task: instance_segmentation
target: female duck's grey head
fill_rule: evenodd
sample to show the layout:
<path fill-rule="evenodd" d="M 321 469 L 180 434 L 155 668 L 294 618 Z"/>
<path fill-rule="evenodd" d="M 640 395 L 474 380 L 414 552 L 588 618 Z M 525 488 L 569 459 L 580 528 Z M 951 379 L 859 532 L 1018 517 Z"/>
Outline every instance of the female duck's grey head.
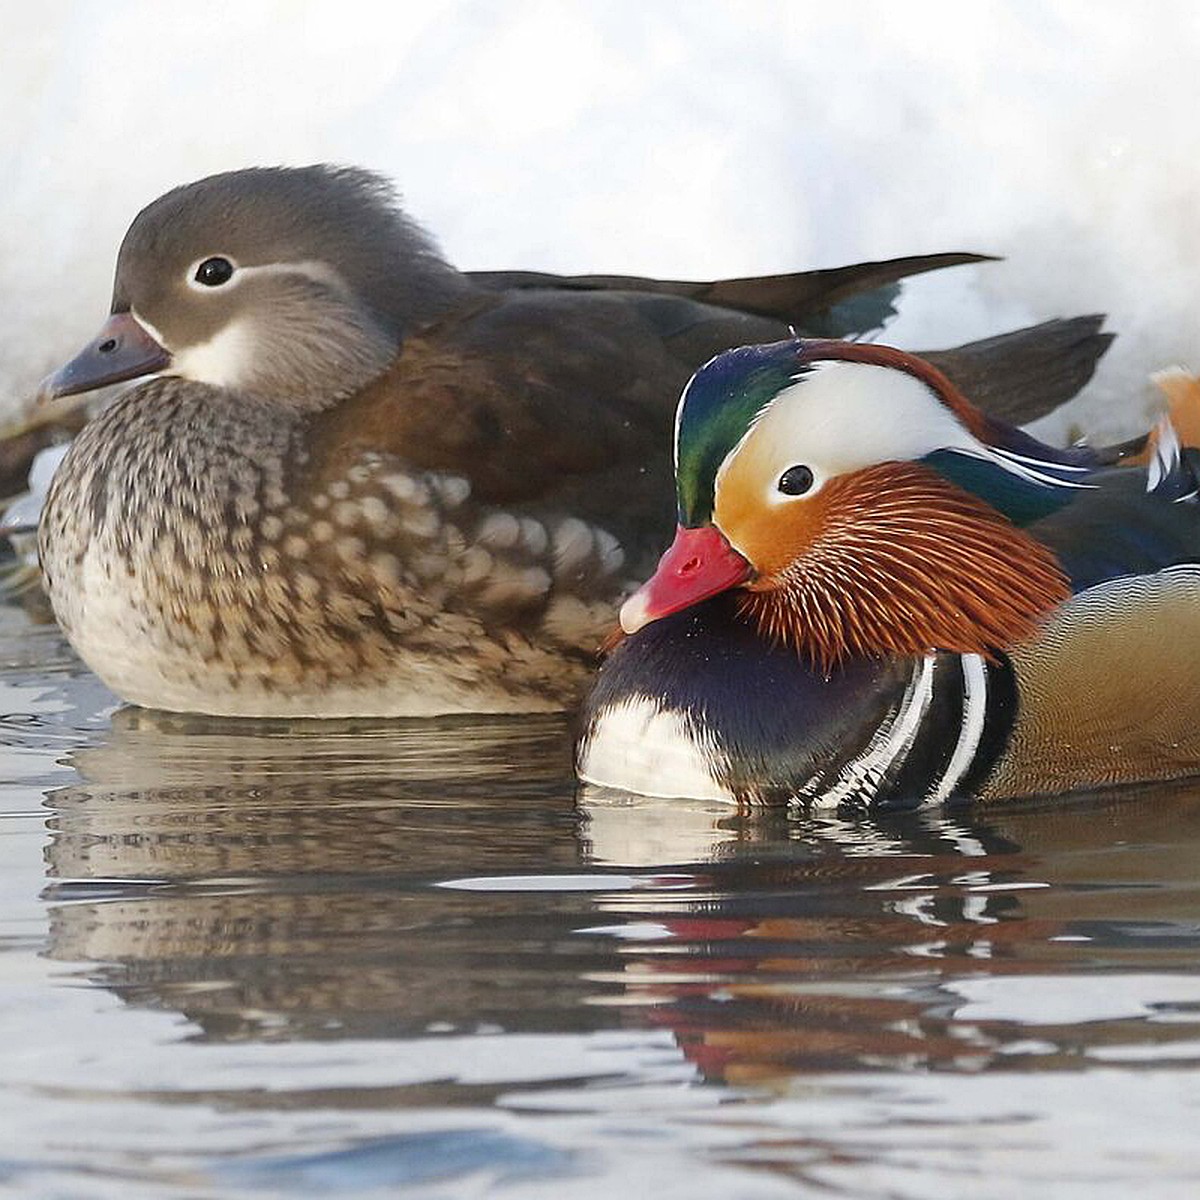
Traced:
<path fill-rule="evenodd" d="M 218 175 L 172 190 L 141 211 L 127 232 L 118 256 L 111 319 L 88 349 L 47 383 L 54 394 L 65 394 L 159 370 L 216 386 L 316 407 L 354 391 L 384 369 L 407 332 L 448 309 L 469 287 L 465 279 L 442 259 L 430 239 L 400 211 L 388 182 L 365 170 L 320 165 L 302 168 L 257 168 Z"/>

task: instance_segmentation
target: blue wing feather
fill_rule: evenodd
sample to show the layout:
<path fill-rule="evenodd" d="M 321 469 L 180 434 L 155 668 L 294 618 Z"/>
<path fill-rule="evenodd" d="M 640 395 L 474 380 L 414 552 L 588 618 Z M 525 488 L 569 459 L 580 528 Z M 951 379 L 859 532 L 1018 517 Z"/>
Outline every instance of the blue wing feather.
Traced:
<path fill-rule="evenodd" d="M 950 481 L 980 497 L 1054 550 L 1077 591 L 1114 578 L 1156 571 L 1170 565 L 1200 560 L 1200 451 L 1180 448 L 1170 429 L 1159 435 L 1159 446 L 1149 468 L 1101 466 L 1103 455 L 1082 446 L 1061 450 L 1046 446 L 1019 430 L 993 422 L 995 438 L 986 448 L 987 455 L 956 450 L 938 450 L 923 460 Z"/>
<path fill-rule="evenodd" d="M 993 460 L 955 450 L 940 450 L 924 457 L 922 461 L 959 487 L 979 497 L 1006 515 L 1017 525 L 1024 526 L 1049 515 L 1077 500 L 1081 479 L 1076 471 L 1066 478 L 1040 471 L 1027 470 L 1019 474 L 1002 460 Z"/>

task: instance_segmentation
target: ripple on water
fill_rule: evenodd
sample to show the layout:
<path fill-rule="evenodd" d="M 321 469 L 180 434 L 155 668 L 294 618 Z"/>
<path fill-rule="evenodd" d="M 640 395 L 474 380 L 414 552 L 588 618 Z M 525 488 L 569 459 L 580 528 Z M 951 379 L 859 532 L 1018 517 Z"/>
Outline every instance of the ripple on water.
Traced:
<path fill-rule="evenodd" d="M 741 816 L 724 807 L 574 791 L 567 722 L 552 718 L 330 723 L 221 721 L 119 709 L 50 631 L 9 607 L 0 623 L 0 1033 L 0 1181 L 16 1195 L 209 1196 L 372 1194 L 608 1197 L 626 1189 L 669 1197 L 993 1197 L 1121 1195 L 1152 1182 L 1156 1198 L 1196 1194 L 1195 1124 L 1200 1103 L 1200 790 L 1191 784 L 1060 803 L 871 821 L 770 812 Z"/>

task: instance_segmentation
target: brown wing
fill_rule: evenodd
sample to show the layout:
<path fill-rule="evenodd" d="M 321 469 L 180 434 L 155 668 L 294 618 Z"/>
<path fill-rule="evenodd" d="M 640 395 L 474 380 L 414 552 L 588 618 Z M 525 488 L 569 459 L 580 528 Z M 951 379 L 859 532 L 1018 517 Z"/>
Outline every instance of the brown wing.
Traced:
<path fill-rule="evenodd" d="M 446 571 L 445 604 L 478 618 L 485 627 L 522 630 L 555 643 L 595 649 L 627 584 L 645 577 L 665 545 L 674 523 L 672 439 L 676 399 L 693 370 L 722 348 L 786 337 L 788 329 L 774 321 L 661 294 L 530 290 L 484 298 L 407 340 L 394 365 L 374 385 L 318 417 L 311 444 L 323 456 L 304 469 L 317 491 L 363 474 L 397 471 L 452 476 L 460 483 L 400 479 L 396 486 L 428 498 L 429 507 L 392 536 L 384 551 L 399 562 L 427 561 Z M 1019 336 L 1006 349 L 1019 357 Z M 453 511 L 438 497 L 453 494 Z"/>
<path fill-rule="evenodd" d="M 789 333 L 779 322 L 666 294 L 533 289 L 485 298 L 408 340 L 401 354 L 383 379 L 318 420 L 339 428 L 318 441 L 340 448 L 334 474 L 368 451 L 390 453 L 415 468 L 459 473 L 469 481 L 476 501 L 516 511 L 560 510 L 610 530 L 625 547 L 634 573 L 648 565 L 671 527 L 674 506 L 671 455 L 673 418 L 678 395 L 692 372 L 714 354 L 730 346 L 780 339 Z M 1023 420 L 1068 398 L 1089 374 L 1110 339 L 1097 331 L 1098 318 L 1055 322 L 937 354 L 937 362 L 972 395 L 983 393 L 984 407 Z"/>
<path fill-rule="evenodd" d="M 314 442 L 337 447 L 338 461 L 324 464 L 323 473 L 335 476 L 366 451 L 390 453 L 414 468 L 457 473 L 469 480 L 475 501 L 519 512 L 561 511 L 608 529 L 631 551 L 630 569 L 641 570 L 643 554 L 658 548 L 673 522 L 672 424 L 677 397 L 696 366 L 727 346 L 787 336 L 777 323 L 668 296 L 596 292 L 573 294 L 532 291 L 491 299 L 408 340 L 390 371 L 374 385 L 318 419 L 329 431 Z"/>
<path fill-rule="evenodd" d="M 774 319 L 803 329 L 808 322 L 851 298 L 892 285 L 909 276 L 949 267 L 993 260 L 992 256 L 963 252 L 913 256 L 796 273 L 701 282 L 667 280 L 625 275 L 592 275 L 568 276 L 526 271 L 472 272 L 468 276 L 481 286 L 498 291 L 517 290 L 606 291 L 669 295 Z"/>

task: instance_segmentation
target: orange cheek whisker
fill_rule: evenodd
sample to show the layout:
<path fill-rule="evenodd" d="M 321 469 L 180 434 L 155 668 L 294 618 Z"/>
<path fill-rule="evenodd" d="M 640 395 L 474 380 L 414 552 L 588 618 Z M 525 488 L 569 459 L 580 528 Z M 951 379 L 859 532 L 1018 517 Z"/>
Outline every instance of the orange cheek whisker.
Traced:
<path fill-rule="evenodd" d="M 834 480 L 824 490 L 820 503 L 806 510 L 807 525 L 767 554 L 786 563 L 773 574 L 767 572 L 746 594 L 742 610 L 773 640 L 792 645 L 826 671 L 851 656 L 918 655 L 939 649 L 990 656 L 1032 635 L 1040 619 L 1070 595 L 1067 582 L 1054 555 L 992 508 L 918 464 L 889 463 Z"/>
<path fill-rule="evenodd" d="M 605 636 L 598 649 L 598 653 L 603 657 L 608 657 L 627 637 L 619 624 L 615 624 Z"/>

